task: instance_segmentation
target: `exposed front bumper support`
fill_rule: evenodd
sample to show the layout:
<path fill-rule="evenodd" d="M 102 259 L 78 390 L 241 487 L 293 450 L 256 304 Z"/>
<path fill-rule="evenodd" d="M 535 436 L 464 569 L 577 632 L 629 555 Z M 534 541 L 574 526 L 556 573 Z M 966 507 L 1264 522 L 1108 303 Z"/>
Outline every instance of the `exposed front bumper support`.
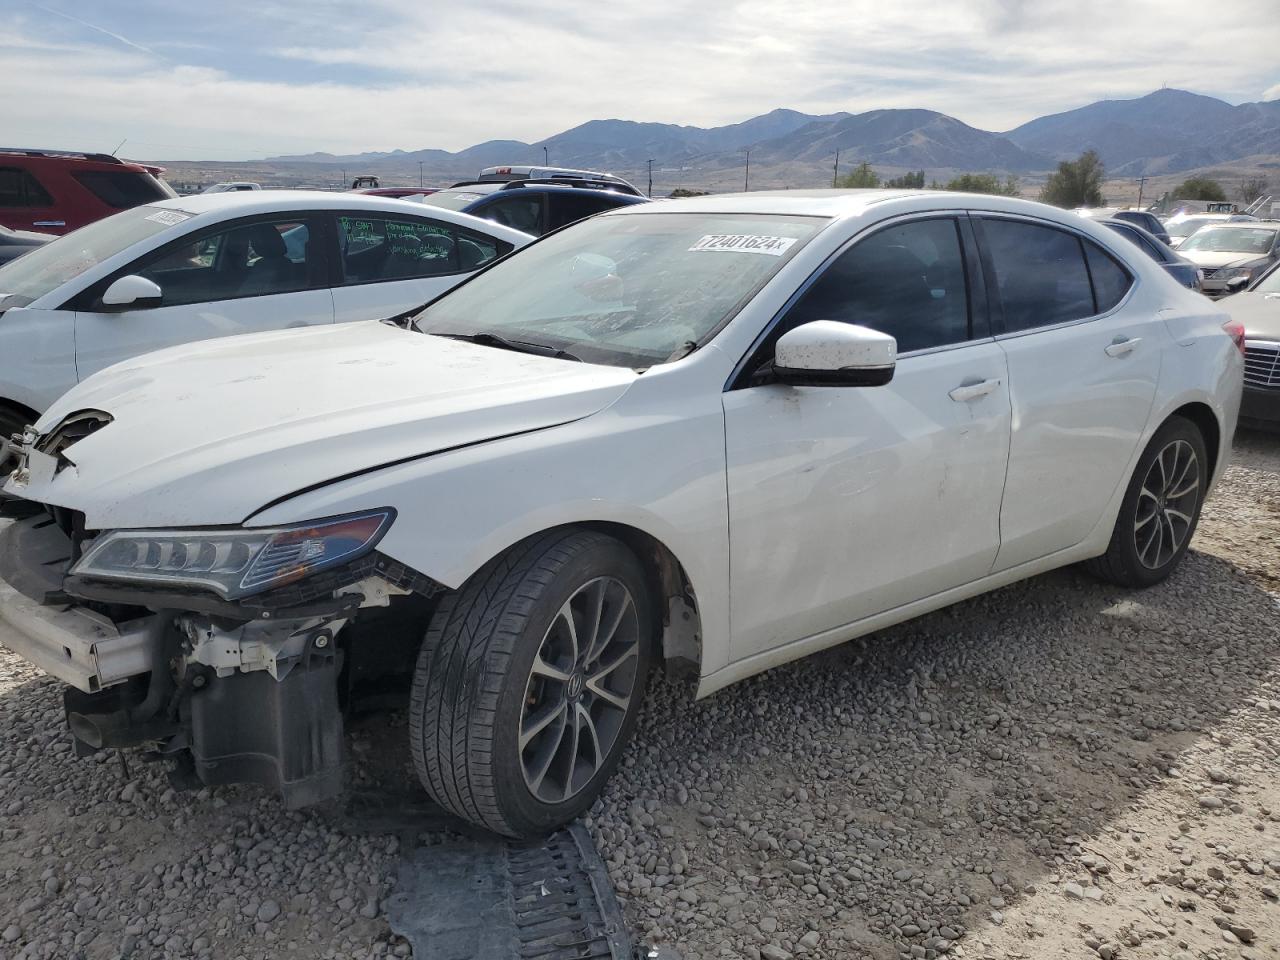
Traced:
<path fill-rule="evenodd" d="M 13 629 L 3 639 L 7 646 L 45 672 L 87 693 L 94 693 L 130 678 L 150 671 L 158 652 L 164 624 L 158 615 L 147 616 L 117 625 L 80 607 L 43 605 L 26 596 L 4 580 L 0 578 L 0 619 Z"/>

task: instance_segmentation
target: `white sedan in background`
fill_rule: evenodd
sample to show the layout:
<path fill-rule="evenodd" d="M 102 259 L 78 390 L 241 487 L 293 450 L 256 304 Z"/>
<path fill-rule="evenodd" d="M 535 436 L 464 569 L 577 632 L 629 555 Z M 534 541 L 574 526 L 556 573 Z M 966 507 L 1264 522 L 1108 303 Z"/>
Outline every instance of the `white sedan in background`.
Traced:
<path fill-rule="evenodd" d="M 135 207 L 82 228 L 0 268 L 0 439 L 7 439 L 73 385 L 99 369 L 142 353 L 195 340 L 283 328 L 388 318 L 422 305 L 492 260 L 532 240 L 530 236 L 492 222 L 447 210 L 406 204 L 396 199 L 307 191 L 245 191 L 188 196 Z"/>
<path fill-rule="evenodd" d="M 459 816 L 496 833 L 532 837 L 587 810 L 615 765 L 635 724 L 652 662 L 684 662 L 699 678 L 699 697 L 778 664 L 1062 565 L 1083 561 L 1110 583 L 1145 588 L 1169 576 L 1187 551 L 1206 495 L 1227 464 L 1241 396 L 1243 329 L 1126 240 L 1071 213 L 1012 198 L 892 190 L 757 193 L 624 206 L 548 235 L 429 305 L 411 321 L 263 334 L 181 347 L 124 363 L 75 387 L 28 432 L 6 492 L 26 516 L 0 536 L 0 614 L 14 625 L 10 647 L 67 683 L 70 727 L 84 748 L 158 743 L 162 752 L 188 751 L 204 782 L 254 781 L 279 790 L 293 806 L 331 796 L 342 787 L 341 683 L 400 675 L 416 769 L 433 798 Z"/>

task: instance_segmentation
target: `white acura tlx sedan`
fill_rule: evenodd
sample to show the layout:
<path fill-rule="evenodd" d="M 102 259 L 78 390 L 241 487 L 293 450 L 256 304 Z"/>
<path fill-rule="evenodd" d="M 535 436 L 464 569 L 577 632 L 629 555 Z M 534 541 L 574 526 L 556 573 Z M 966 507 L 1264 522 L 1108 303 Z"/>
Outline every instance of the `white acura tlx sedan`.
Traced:
<path fill-rule="evenodd" d="M 369 692 L 402 691 L 409 708 L 412 752 L 426 790 L 456 815 L 502 835 L 537 835 L 587 809 L 626 747 L 653 665 L 688 665 L 698 676 L 697 697 L 773 666 L 1058 566 L 1080 562 L 1110 583 L 1147 588 L 1171 574 L 1189 547 L 1204 499 L 1227 462 L 1242 389 L 1242 331 L 1210 301 L 1180 286 L 1134 246 L 1071 213 L 1016 199 L 922 191 L 788 192 L 702 198 L 621 208 L 554 233 L 479 272 L 402 324 L 364 323 L 249 335 L 177 347 L 112 366 L 77 385 L 17 438 L 0 564 L 0 607 L 17 652 L 68 684 L 67 719 L 82 751 L 144 744 L 186 762 L 204 782 L 259 781 L 296 806 L 333 795 L 343 785 L 342 708 Z"/>

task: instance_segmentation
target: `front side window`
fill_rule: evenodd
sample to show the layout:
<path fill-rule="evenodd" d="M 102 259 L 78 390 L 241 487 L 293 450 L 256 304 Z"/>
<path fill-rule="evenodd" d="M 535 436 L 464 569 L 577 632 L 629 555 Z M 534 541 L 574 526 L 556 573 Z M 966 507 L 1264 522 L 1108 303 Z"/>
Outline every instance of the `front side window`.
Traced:
<path fill-rule="evenodd" d="M 48 207 L 53 205 L 53 199 L 30 172 L 21 168 L 9 167 L 0 167 L 0 208 Z"/>
<path fill-rule="evenodd" d="M 856 242 L 821 275 L 787 315 L 782 329 L 790 329 L 815 320 L 832 320 L 865 326 L 895 336 L 899 354 L 962 342 L 970 338 L 968 294 L 960 236 L 955 219 L 947 218 L 909 222 L 886 228 Z"/>
<path fill-rule="evenodd" d="M 346 284 L 401 280 L 445 275 L 473 269 L 499 255 L 496 243 L 488 238 L 464 235 L 451 226 L 440 221 L 408 217 L 373 215 L 345 215 L 337 218 L 343 277 Z"/>
<path fill-rule="evenodd" d="M 535 236 L 539 236 L 544 233 L 542 211 L 542 203 L 540 195 L 519 194 L 510 196 L 504 196 L 473 211 L 475 215 Z"/>
<path fill-rule="evenodd" d="M 1080 240 L 1075 235 L 1056 228 L 1022 221 L 983 219 L 981 228 L 997 294 L 1003 308 L 1004 330 L 1010 333 L 1086 318 L 1096 313 L 1091 283 Z"/>
<path fill-rule="evenodd" d="M 128 271 L 154 281 L 162 290 L 162 306 L 174 306 L 301 291 L 316 286 L 318 254 L 310 240 L 310 226 L 304 219 L 253 222 L 210 234 L 191 242 L 165 248 Z"/>
<path fill-rule="evenodd" d="M 137 207 L 89 224 L 33 250 L 0 268 L 0 303 L 7 307 L 26 305 L 139 242 L 174 227 L 192 216 L 181 211 L 148 207 Z"/>
<path fill-rule="evenodd" d="M 640 368 L 677 359 L 704 344 L 828 220 L 815 217 L 694 213 L 653 213 L 594 218 L 526 247 L 430 304 L 414 321 L 423 333 L 465 337 L 496 335 L 512 341 L 557 348 L 589 362 Z"/>

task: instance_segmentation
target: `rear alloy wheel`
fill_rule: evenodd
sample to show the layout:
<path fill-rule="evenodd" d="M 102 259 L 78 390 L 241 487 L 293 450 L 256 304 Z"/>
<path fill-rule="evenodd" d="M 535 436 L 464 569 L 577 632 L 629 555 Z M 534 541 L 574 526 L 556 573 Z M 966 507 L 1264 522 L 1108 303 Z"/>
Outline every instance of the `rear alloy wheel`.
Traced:
<path fill-rule="evenodd" d="M 635 555 L 619 541 L 597 532 L 571 530 L 538 536 L 515 546 L 477 572 L 458 592 L 444 599 L 434 614 L 419 656 L 411 698 L 410 735 L 415 764 L 424 785 L 438 803 L 457 815 L 495 833 L 516 837 L 542 836 L 588 809 L 611 773 L 636 722 L 649 667 L 654 628 L 646 577 Z"/>
<path fill-rule="evenodd" d="M 1197 525 L 1209 478 L 1207 456 L 1201 432 L 1192 422 L 1175 416 L 1161 426 L 1140 457 L 1121 506 L 1106 554 L 1086 564 L 1093 573 L 1120 586 L 1147 587 L 1166 578 L 1185 554 Z"/>

